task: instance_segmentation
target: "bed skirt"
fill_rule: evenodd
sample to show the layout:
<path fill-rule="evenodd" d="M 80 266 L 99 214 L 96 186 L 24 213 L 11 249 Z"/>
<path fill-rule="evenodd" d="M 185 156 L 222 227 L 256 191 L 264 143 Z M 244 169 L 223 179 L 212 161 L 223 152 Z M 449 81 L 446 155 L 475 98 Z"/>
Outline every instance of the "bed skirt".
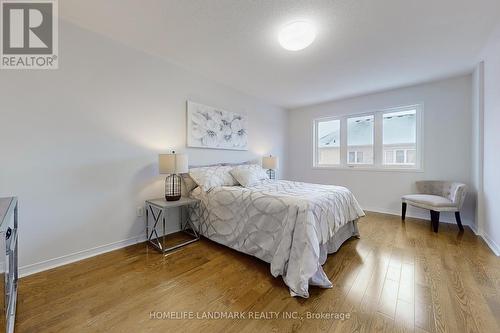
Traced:
<path fill-rule="evenodd" d="M 327 243 L 320 245 L 320 253 L 318 263 L 317 271 L 309 280 L 309 286 L 315 286 L 323 288 L 332 288 L 333 284 L 328 278 L 322 267 L 325 263 L 329 254 L 337 252 L 344 243 L 352 237 L 360 238 L 358 237 L 360 236 L 357 224 L 357 219 L 342 226 Z M 290 288 L 290 296 L 297 297 L 309 298 L 309 294 L 306 288 L 297 291 Z"/>
<path fill-rule="evenodd" d="M 335 233 L 333 237 L 328 243 L 323 245 L 322 253 L 331 254 L 337 252 L 343 243 L 349 239 L 349 238 L 354 237 L 359 238 L 360 235 L 357 224 L 357 219 L 344 225 Z M 323 266 L 326 260 L 326 255 L 325 258 L 321 258 L 320 262 Z"/>

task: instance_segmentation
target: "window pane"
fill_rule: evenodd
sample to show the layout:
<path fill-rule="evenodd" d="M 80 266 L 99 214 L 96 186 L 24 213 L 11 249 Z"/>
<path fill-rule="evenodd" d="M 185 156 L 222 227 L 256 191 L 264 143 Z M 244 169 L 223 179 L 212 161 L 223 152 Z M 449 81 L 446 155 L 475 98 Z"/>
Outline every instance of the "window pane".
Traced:
<path fill-rule="evenodd" d="M 356 117 L 347 119 L 347 128 L 348 140 L 347 144 L 348 148 L 349 163 L 364 164 L 373 164 L 374 117 L 373 114 L 368 116 Z M 353 162 L 350 158 L 351 152 L 357 152 L 358 156 Z"/>
<path fill-rule="evenodd" d="M 384 160 L 384 164 L 401 164 L 416 165 L 416 110 L 406 110 L 397 112 L 385 113 L 383 116 L 383 145 L 384 151 L 395 151 L 395 159 L 388 159 L 386 152 Z M 405 150 L 409 150 L 413 151 L 413 156 L 407 156 L 405 161 Z"/>
<path fill-rule="evenodd" d="M 357 153 L 357 157 L 356 162 L 359 163 L 363 163 L 363 151 L 362 153 L 361 151 Z"/>
<path fill-rule="evenodd" d="M 385 158 L 384 160 L 384 164 L 392 164 L 394 163 L 393 150 L 384 150 L 385 154 L 384 153 Z"/>
<path fill-rule="evenodd" d="M 349 163 L 355 163 L 355 152 L 349 152 Z"/>
<path fill-rule="evenodd" d="M 316 141 L 318 145 L 317 150 L 317 161 L 318 165 L 331 165 L 340 164 L 340 120 L 331 120 L 327 121 L 319 121 L 317 125 L 317 141 Z"/>
<path fill-rule="evenodd" d="M 408 150 L 407 153 L 407 159 L 406 163 L 411 164 L 415 164 L 416 162 L 416 150 Z"/>
<path fill-rule="evenodd" d="M 399 164 L 403 164 L 404 162 L 404 150 L 396 150 L 396 163 Z"/>

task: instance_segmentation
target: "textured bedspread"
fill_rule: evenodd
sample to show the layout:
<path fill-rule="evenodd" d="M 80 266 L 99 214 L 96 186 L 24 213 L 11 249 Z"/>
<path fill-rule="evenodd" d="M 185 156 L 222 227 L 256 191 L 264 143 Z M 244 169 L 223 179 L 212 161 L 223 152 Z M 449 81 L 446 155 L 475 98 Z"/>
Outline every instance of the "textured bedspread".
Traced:
<path fill-rule="evenodd" d="M 328 254 L 336 251 L 343 241 L 350 237 L 359 235 L 356 222 L 364 213 L 351 192 L 343 187 L 286 181 L 266 181 L 254 186 L 248 187 L 232 186 L 215 188 L 207 192 L 197 188 L 190 194 L 201 201 L 199 208 L 192 211 L 191 217 L 201 234 L 212 240 L 270 263 L 273 276 L 281 275 L 288 286 L 292 296 L 309 297 L 308 286 L 315 285 L 327 288 L 332 285 L 322 268 Z"/>

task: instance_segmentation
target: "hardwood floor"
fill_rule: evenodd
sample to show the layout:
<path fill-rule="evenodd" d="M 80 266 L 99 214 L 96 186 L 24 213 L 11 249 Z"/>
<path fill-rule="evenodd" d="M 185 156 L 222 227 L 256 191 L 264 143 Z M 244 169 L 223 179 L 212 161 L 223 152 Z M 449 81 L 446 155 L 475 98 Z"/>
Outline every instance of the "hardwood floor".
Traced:
<path fill-rule="evenodd" d="M 282 280 L 271 276 L 268 264 L 204 239 L 164 257 L 145 245 L 140 244 L 20 279 L 16 332 L 238 332 L 296 331 L 301 332 L 500 332 L 500 260 L 468 228 L 460 234 L 456 225 L 441 224 L 438 234 L 433 233 L 429 222 L 408 218 L 403 224 L 399 217 L 372 213 L 359 222 L 361 239 L 353 239 L 345 243 L 337 253 L 330 256 L 323 268 L 335 286 L 331 289 L 310 288 L 310 299 L 292 298 Z M 196 319 L 210 314 L 215 315 L 220 312 L 241 312 L 245 319 Z M 350 315 L 349 319 L 341 320 L 309 318 L 307 313 L 317 315 Z M 192 315 L 195 319 L 166 319 L 167 315 L 180 317 Z M 268 315 L 269 319 L 250 319 L 249 315 Z M 287 313 L 295 319 L 283 319 Z"/>

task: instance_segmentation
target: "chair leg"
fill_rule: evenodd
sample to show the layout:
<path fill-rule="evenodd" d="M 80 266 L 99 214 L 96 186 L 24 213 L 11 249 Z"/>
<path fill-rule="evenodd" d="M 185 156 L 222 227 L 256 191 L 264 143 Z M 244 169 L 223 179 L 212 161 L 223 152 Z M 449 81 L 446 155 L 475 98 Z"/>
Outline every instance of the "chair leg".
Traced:
<path fill-rule="evenodd" d="M 402 205 L 402 214 L 401 216 L 402 220 L 405 220 L 407 205 L 407 203 L 403 202 Z"/>
<path fill-rule="evenodd" d="M 439 224 L 439 220 L 440 212 L 431 210 L 430 212 L 432 224 L 433 229 L 436 234 L 438 232 Z"/>
<path fill-rule="evenodd" d="M 458 211 L 456 211 L 455 214 L 456 221 L 460 230 L 463 231 L 464 229 L 462 225 L 460 214 L 460 212 Z"/>

